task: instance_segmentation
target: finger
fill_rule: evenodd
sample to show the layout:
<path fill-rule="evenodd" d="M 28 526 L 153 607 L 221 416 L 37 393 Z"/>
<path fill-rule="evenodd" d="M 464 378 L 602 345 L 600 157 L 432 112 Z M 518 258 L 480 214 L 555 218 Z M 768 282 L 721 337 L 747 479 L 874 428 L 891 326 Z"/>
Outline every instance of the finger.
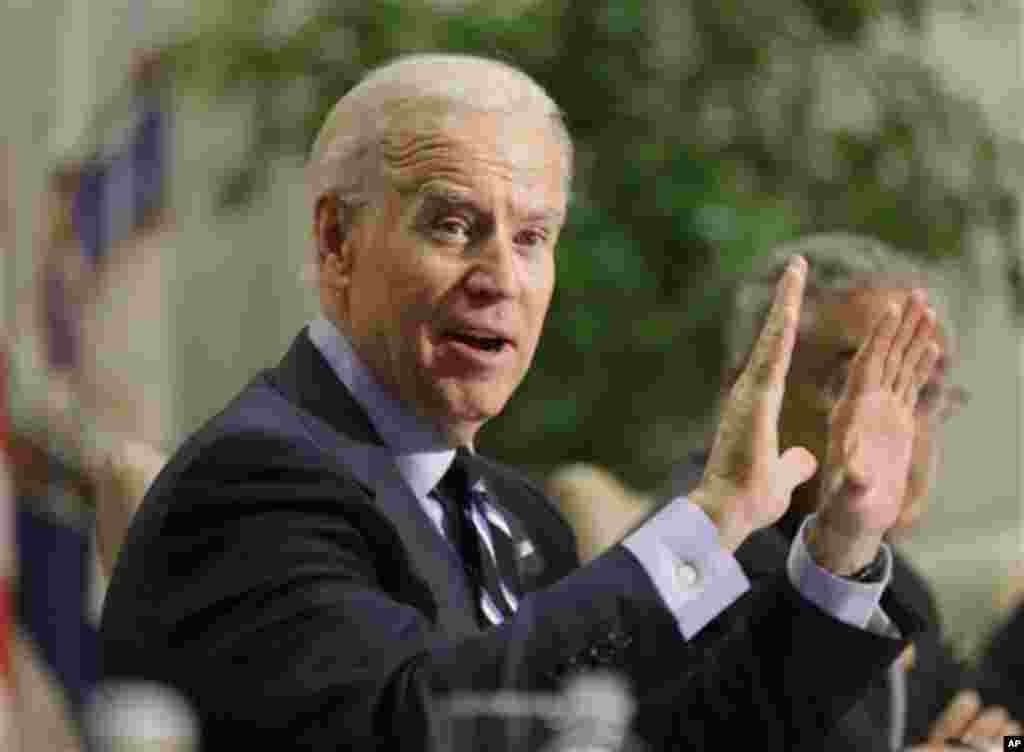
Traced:
<path fill-rule="evenodd" d="M 916 366 L 912 377 L 909 382 L 907 390 L 903 396 L 905 403 L 912 409 L 916 409 L 921 389 L 930 380 L 941 355 L 939 346 L 935 342 L 931 342 L 926 346 L 923 356 Z"/>
<path fill-rule="evenodd" d="M 779 281 L 772 307 L 759 336 L 746 371 L 756 384 L 767 386 L 776 384 L 781 387 L 788 371 L 799 319 L 806 274 L 806 262 L 801 256 L 793 256 Z"/>
<path fill-rule="evenodd" d="M 934 332 L 936 319 L 934 313 L 931 309 L 926 309 L 919 319 L 911 341 L 898 368 L 893 387 L 895 393 L 905 398 L 910 394 L 913 380 L 917 373 L 918 367 L 928 348 L 929 344 L 933 342 L 932 336 Z"/>
<path fill-rule="evenodd" d="M 990 706 L 981 711 L 969 725 L 963 736 L 978 738 L 990 738 L 1002 735 L 1003 729 L 1010 720 L 1008 712 L 1002 706 Z"/>
<path fill-rule="evenodd" d="M 803 447 L 790 447 L 784 451 L 780 457 L 778 465 L 774 473 L 774 479 L 777 484 L 776 492 L 780 496 L 788 498 L 796 487 L 810 479 L 814 475 L 818 464 L 816 459 L 812 453 Z"/>
<path fill-rule="evenodd" d="M 882 379 L 882 388 L 893 388 L 902 369 L 908 349 L 917 333 L 919 324 L 926 311 L 923 290 L 915 289 L 910 294 L 904 305 L 902 318 L 899 326 L 886 357 Z"/>
<path fill-rule="evenodd" d="M 891 303 L 877 321 L 868 339 L 863 343 L 851 362 L 849 384 L 852 389 L 863 392 L 868 387 L 878 385 L 881 381 L 884 363 L 892 342 L 893 337 L 900 323 L 901 309 L 897 304 Z"/>
<path fill-rule="evenodd" d="M 963 690 L 957 694 L 933 725 L 929 739 L 930 742 L 940 742 L 947 739 L 960 737 L 964 732 L 970 723 L 977 715 L 981 707 L 980 699 L 976 691 L 970 690 Z"/>

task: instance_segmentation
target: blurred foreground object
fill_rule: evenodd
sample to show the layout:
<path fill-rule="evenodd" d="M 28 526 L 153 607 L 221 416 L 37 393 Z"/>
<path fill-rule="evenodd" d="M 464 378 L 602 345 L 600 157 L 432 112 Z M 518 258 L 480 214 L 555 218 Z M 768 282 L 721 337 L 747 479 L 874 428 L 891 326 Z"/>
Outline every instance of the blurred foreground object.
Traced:
<path fill-rule="evenodd" d="M 194 714 L 179 694 L 161 685 L 146 683 L 125 683 L 101 686 L 97 689 L 88 717 L 89 735 L 97 750 L 104 752 L 192 752 L 197 749 L 197 722 Z"/>
<path fill-rule="evenodd" d="M 640 524 L 654 508 L 653 501 L 630 490 L 612 473 L 600 467 L 585 463 L 577 463 L 557 469 L 548 479 L 547 490 L 573 528 L 577 541 L 577 549 L 581 562 L 586 563 L 619 541 L 631 530 Z"/>
<path fill-rule="evenodd" d="M 557 720 L 559 735 L 553 749 L 569 751 L 599 750 L 611 752 L 624 749 L 624 745 L 627 741 L 629 725 L 634 714 L 636 704 L 629 692 L 627 683 L 621 677 L 609 672 L 594 672 L 576 677 L 565 689 L 564 712 Z"/>
<path fill-rule="evenodd" d="M 447 714 L 448 726 L 442 749 L 460 750 L 459 723 L 481 717 L 491 717 L 507 719 L 528 718 L 542 718 L 556 733 L 554 739 L 543 748 L 543 752 L 623 752 L 627 750 L 645 749 L 641 742 L 631 737 L 629 727 L 636 710 L 636 701 L 623 677 L 613 672 L 599 670 L 582 673 L 570 680 L 560 694 L 502 692 L 489 695 L 466 694 L 454 696 L 448 703 Z"/>

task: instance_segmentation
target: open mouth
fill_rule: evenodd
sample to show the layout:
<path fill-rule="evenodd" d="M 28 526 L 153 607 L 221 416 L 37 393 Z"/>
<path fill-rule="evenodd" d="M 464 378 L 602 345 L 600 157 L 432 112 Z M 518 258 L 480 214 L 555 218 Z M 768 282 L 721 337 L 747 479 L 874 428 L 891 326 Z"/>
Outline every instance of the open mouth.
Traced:
<path fill-rule="evenodd" d="M 476 335 L 465 332 L 458 331 L 446 332 L 448 337 L 476 349 L 494 353 L 501 351 L 509 341 L 500 336 L 496 336 Z"/>

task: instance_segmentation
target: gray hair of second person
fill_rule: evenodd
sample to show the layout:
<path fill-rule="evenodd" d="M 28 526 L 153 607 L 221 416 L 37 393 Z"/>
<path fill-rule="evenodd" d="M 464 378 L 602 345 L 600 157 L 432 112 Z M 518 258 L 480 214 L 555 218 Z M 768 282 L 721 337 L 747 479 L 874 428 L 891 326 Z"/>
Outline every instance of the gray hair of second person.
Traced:
<path fill-rule="evenodd" d="M 847 291 L 899 287 L 924 287 L 928 292 L 930 305 L 935 309 L 940 325 L 950 336 L 955 335 L 942 292 L 928 272 L 907 256 L 882 241 L 866 236 L 843 232 L 834 232 L 809 235 L 778 246 L 754 260 L 751 270 L 741 278 L 736 287 L 729 324 L 726 329 L 727 378 L 734 379 L 745 365 L 772 303 L 776 287 L 790 257 L 798 253 L 807 260 L 807 274 L 799 332 L 805 332 L 814 326 L 818 305 L 825 300 Z"/>
<path fill-rule="evenodd" d="M 444 125 L 445 119 L 469 112 L 489 112 L 515 114 L 534 114 L 549 120 L 555 136 L 565 147 L 565 178 L 567 188 L 572 176 L 573 145 L 560 110 L 544 89 L 524 72 L 498 60 L 462 54 L 431 53 L 403 56 L 373 70 L 342 97 L 327 116 L 312 147 L 307 169 L 314 202 L 329 191 L 337 196 L 343 235 L 360 209 L 371 203 L 390 167 L 410 155 L 411 137 Z"/>

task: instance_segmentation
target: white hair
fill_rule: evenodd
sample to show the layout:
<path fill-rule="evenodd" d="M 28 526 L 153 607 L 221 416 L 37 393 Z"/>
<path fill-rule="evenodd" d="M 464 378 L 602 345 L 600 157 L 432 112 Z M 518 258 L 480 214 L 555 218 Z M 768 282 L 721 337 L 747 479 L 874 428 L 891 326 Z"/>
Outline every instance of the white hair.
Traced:
<path fill-rule="evenodd" d="M 774 297 L 775 289 L 791 255 L 800 254 L 807 260 L 807 275 L 800 322 L 801 331 L 812 326 L 821 302 L 848 291 L 921 286 L 929 290 L 929 303 L 935 310 L 941 325 L 950 336 L 955 333 L 942 292 L 924 269 L 910 258 L 877 239 L 845 232 L 813 234 L 781 245 L 754 260 L 752 270 L 742 278 L 736 289 L 729 325 L 726 329 L 726 347 L 729 368 L 735 371 L 743 367 L 766 318 Z"/>
<path fill-rule="evenodd" d="M 350 224 L 355 210 L 371 201 L 389 162 L 401 148 L 398 131 L 420 130 L 443 124 L 445 117 L 466 112 L 534 113 L 550 121 L 555 136 L 565 147 L 565 181 L 571 180 L 572 144 L 559 109 L 543 88 L 522 71 L 500 61 L 467 55 L 434 53 L 404 56 L 373 70 L 341 98 L 327 116 L 313 145 L 308 164 L 308 180 L 315 199 L 327 192 L 333 192 L 339 200 L 340 222 Z"/>

